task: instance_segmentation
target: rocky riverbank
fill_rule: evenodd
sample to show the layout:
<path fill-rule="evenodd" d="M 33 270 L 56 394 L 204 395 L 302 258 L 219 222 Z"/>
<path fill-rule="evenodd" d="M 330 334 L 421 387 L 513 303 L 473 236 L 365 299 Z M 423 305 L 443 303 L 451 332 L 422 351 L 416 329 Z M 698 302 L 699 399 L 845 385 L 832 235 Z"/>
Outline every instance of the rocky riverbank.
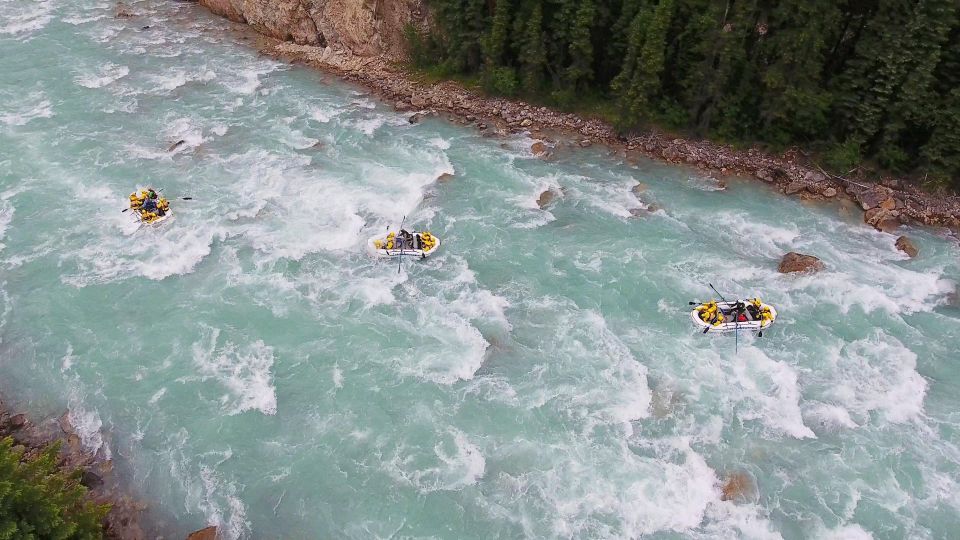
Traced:
<path fill-rule="evenodd" d="M 93 454 L 84 448 L 80 438 L 70 421 L 69 411 L 58 418 L 46 419 L 35 423 L 27 415 L 9 410 L 4 402 L 0 399 L 0 438 L 11 436 L 16 444 L 25 447 L 28 453 L 37 452 L 57 441 L 61 442 L 59 467 L 64 470 L 81 470 L 81 483 L 88 489 L 87 496 L 98 504 L 110 504 L 111 508 L 104 521 L 105 536 L 109 538 L 138 540 L 146 537 L 140 525 L 140 516 L 145 506 L 123 493 L 113 471 L 113 462 L 98 452 Z"/>
<path fill-rule="evenodd" d="M 558 143 L 586 147 L 596 144 L 608 145 L 625 157 L 643 155 L 653 159 L 695 167 L 713 175 L 737 175 L 750 176 L 773 185 L 783 193 L 807 199 L 825 199 L 847 196 L 858 202 L 866 212 L 865 221 L 881 230 L 890 231 L 902 223 L 915 223 L 960 228 L 960 197 L 937 197 L 897 179 L 889 179 L 878 185 L 861 179 L 840 178 L 804 162 L 802 154 L 794 150 L 775 157 L 755 149 L 742 150 L 702 140 L 684 139 L 653 131 L 628 139 L 618 136 L 612 126 L 603 122 L 511 100 L 484 97 L 453 82 L 422 83 L 406 72 L 380 58 L 357 56 L 345 49 L 299 45 L 288 42 L 266 40 L 260 44 L 264 53 L 293 62 L 305 64 L 331 72 L 366 87 L 400 111 L 415 111 L 419 114 L 447 114 L 464 123 L 471 124 L 491 134 L 529 133 L 531 137 L 542 139 L 546 144 L 534 145 L 533 151 L 546 157 Z"/>
<path fill-rule="evenodd" d="M 680 138 L 653 130 L 628 139 L 618 135 L 611 124 L 513 100 L 487 97 L 451 81 L 427 84 L 402 66 L 403 39 L 397 29 L 401 23 L 425 27 L 429 18 L 420 0 L 392 0 L 384 5 L 385 18 L 382 25 L 377 24 L 377 12 L 350 0 L 338 0 L 351 10 L 328 10 L 323 3 L 307 2 L 307 8 L 289 7 L 289 0 L 262 0 L 238 5 L 235 0 L 200 0 L 201 4 L 235 21 L 245 22 L 260 33 L 256 46 L 267 55 L 321 69 L 368 88 L 399 111 L 411 111 L 411 123 L 428 114 L 445 114 L 455 121 L 473 125 L 491 135 L 527 133 L 543 142 L 533 144 L 532 152 L 546 158 L 559 146 L 585 147 L 604 143 L 627 160 L 639 156 L 697 168 L 713 176 L 749 176 L 768 183 L 785 194 L 808 199 L 852 198 L 864 209 L 866 223 L 888 232 L 905 222 L 960 229 L 960 197 L 931 195 L 900 179 L 886 179 L 879 184 L 863 179 L 834 176 L 810 163 L 800 151 L 792 150 L 776 156 L 754 149 L 739 149 L 709 141 Z M 286 30 L 306 27 L 316 28 L 316 37 Z M 352 12 L 370 15 L 357 18 L 365 24 L 348 24 Z M 355 44 L 365 40 L 377 44 L 372 48 Z"/>

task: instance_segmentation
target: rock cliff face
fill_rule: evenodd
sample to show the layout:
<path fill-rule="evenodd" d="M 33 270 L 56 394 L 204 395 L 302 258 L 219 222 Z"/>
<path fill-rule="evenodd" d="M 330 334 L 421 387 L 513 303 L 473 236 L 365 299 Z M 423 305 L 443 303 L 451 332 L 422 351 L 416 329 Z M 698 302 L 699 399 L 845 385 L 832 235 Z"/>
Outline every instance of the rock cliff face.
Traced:
<path fill-rule="evenodd" d="M 261 33 L 283 40 L 303 45 L 311 45 L 344 50 L 354 55 L 367 57 L 380 56 L 393 60 L 404 58 L 406 45 L 404 29 L 411 24 L 419 28 L 426 26 L 426 11 L 421 0 L 199 0 L 199 3 L 213 12 L 235 21 L 247 23 Z"/>

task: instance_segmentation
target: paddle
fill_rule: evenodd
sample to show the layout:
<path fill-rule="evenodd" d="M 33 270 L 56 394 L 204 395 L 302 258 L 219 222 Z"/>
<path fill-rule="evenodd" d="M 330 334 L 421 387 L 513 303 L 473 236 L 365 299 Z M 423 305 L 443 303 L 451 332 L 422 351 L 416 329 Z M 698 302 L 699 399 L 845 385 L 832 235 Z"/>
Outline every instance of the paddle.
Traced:
<path fill-rule="evenodd" d="M 400 274 L 402 262 L 403 250 L 403 243 L 402 238 L 398 232 L 397 239 L 401 239 L 400 248 L 400 253 L 398 257 L 398 274 Z M 401 221 L 400 228 L 401 233 L 403 229 L 402 227 L 405 220 L 405 214 Z"/>

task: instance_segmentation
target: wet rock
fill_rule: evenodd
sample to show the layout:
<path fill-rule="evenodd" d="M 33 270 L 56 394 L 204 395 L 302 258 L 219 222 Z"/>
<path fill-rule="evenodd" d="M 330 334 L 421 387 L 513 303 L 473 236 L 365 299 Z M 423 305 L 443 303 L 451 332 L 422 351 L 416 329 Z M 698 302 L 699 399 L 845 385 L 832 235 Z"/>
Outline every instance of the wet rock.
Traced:
<path fill-rule="evenodd" d="M 12 430 L 18 430 L 28 425 L 29 421 L 24 414 L 16 414 L 8 419 L 8 424 Z"/>
<path fill-rule="evenodd" d="M 755 172 L 755 176 L 759 179 L 765 182 L 771 183 L 775 180 L 773 175 L 770 170 L 764 169 L 759 169 Z"/>
<path fill-rule="evenodd" d="M 216 540 L 217 536 L 218 530 L 216 526 L 210 526 L 191 533 L 188 535 L 186 540 Z"/>
<path fill-rule="evenodd" d="M 639 197 L 639 195 L 647 190 L 647 186 L 646 185 L 642 183 L 638 183 L 631 188 L 631 191 L 634 195 Z"/>
<path fill-rule="evenodd" d="M 908 237 L 904 236 L 900 236 L 896 241 L 895 246 L 901 251 L 905 253 L 912 258 L 916 257 L 920 251 L 918 249 Z"/>
<path fill-rule="evenodd" d="M 857 197 L 858 202 L 860 202 L 863 210 L 867 210 L 878 207 L 887 199 L 889 198 L 889 193 L 884 189 L 880 187 L 877 187 L 860 192 Z"/>
<path fill-rule="evenodd" d="M 549 205 L 554 201 L 556 197 L 556 193 L 551 190 L 547 190 L 542 192 L 537 201 L 538 206 L 542 209 L 546 208 Z"/>
<path fill-rule="evenodd" d="M 805 190 L 806 186 L 802 183 L 798 182 L 792 182 L 786 186 L 784 190 L 785 194 L 792 195 L 800 192 Z"/>
<path fill-rule="evenodd" d="M 589 139 L 584 139 L 579 142 L 579 146 L 583 148 L 586 148 L 592 146 L 593 142 Z"/>
<path fill-rule="evenodd" d="M 180 147 L 186 143 L 186 141 L 184 140 L 179 140 L 170 146 L 167 150 L 167 152 L 172 152 Z"/>
<path fill-rule="evenodd" d="M 531 146 L 531 151 L 534 155 L 541 156 L 545 155 L 547 152 L 547 148 L 544 143 L 540 141 L 535 141 Z"/>
<path fill-rule="evenodd" d="M 525 119 L 520 123 L 521 127 L 528 127 L 532 125 L 532 121 L 529 119 Z"/>
<path fill-rule="evenodd" d="M 878 230 L 888 232 L 896 229 L 900 225 L 899 212 L 895 210 L 889 210 L 877 207 L 869 210 L 864 214 L 864 221 Z"/>
<path fill-rule="evenodd" d="M 758 496 L 758 490 L 757 485 L 752 475 L 744 471 L 734 471 L 727 474 L 723 481 L 721 488 L 721 500 L 726 501 L 731 501 L 737 503 L 748 503 L 757 500 Z"/>
<path fill-rule="evenodd" d="M 450 173 L 443 173 L 437 177 L 437 182 L 441 183 L 445 183 L 450 181 L 454 178 L 454 174 Z"/>
<path fill-rule="evenodd" d="M 819 259 L 813 256 L 801 254 L 794 252 L 788 252 L 782 259 L 778 267 L 778 272 L 783 273 L 810 272 L 816 272 L 825 269 L 824 263 Z"/>
<path fill-rule="evenodd" d="M 878 207 L 885 210 L 894 210 L 897 208 L 897 204 L 895 200 L 891 196 L 881 202 Z"/>
<path fill-rule="evenodd" d="M 832 198 L 836 196 L 837 194 L 837 190 L 832 187 L 828 187 L 821 192 L 821 193 L 824 197 L 828 198 Z"/>
<path fill-rule="evenodd" d="M 96 489 L 102 486 L 104 483 L 103 479 L 96 473 L 90 470 L 84 470 L 81 476 L 80 480 L 81 484 L 90 489 Z"/>
<path fill-rule="evenodd" d="M 422 113 L 415 113 L 409 117 L 408 122 L 411 124 L 418 124 L 426 115 Z"/>

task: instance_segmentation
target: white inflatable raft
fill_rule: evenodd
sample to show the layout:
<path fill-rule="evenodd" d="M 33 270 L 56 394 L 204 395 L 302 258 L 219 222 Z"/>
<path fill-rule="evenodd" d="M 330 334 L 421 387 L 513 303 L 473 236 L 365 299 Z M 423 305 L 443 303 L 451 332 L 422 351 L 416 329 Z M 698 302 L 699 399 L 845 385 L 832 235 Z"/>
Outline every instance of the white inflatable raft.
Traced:
<path fill-rule="evenodd" d="M 389 249 L 385 247 L 388 243 L 388 236 L 392 233 L 388 232 L 381 235 L 369 238 L 367 242 L 367 249 L 373 256 L 381 258 L 406 257 L 423 258 L 429 257 L 437 251 L 441 244 L 441 239 L 434 235 L 430 235 L 433 241 L 429 247 L 424 249 L 412 249 L 405 247 L 403 249 L 393 248 Z M 414 236 L 422 234 L 420 232 L 412 232 Z"/>
<path fill-rule="evenodd" d="M 724 314 L 724 322 L 717 324 L 708 323 L 700 318 L 699 314 L 699 310 L 704 304 L 697 305 L 690 313 L 690 317 L 695 326 L 702 331 L 709 328 L 708 333 L 722 333 L 740 330 L 756 331 L 768 328 L 775 322 L 777 315 L 776 309 L 771 305 L 764 303 L 760 304 L 761 313 L 764 310 L 769 310 L 770 318 L 763 321 L 759 320 L 735 321 L 731 313 L 737 302 L 716 302 L 718 309 Z M 750 306 L 750 300 L 745 299 L 741 301 L 745 306 Z"/>

